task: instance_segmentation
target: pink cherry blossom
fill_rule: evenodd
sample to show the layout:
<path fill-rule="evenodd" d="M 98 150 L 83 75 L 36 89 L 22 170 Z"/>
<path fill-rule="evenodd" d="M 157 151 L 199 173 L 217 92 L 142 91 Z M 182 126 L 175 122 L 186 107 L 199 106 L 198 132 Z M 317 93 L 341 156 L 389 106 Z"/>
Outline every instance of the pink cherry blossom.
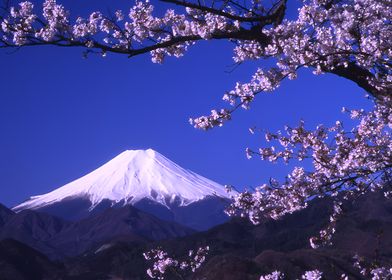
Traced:
<path fill-rule="evenodd" d="M 204 247 L 199 247 L 196 251 L 190 250 L 186 259 L 182 261 L 180 261 L 168 256 L 168 253 L 164 251 L 160 248 L 156 248 L 144 253 L 143 255 L 145 259 L 149 261 L 153 261 L 152 267 L 147 270 L 147 274 L 150 278 L 157 279 L 164 279 L 167 275 L 167 271 L 176 271 L 176 273 L 180 275 L 182 271 L 187 271 L 195 272 L 205 261 L 209 251 L 209 245 Z"/>

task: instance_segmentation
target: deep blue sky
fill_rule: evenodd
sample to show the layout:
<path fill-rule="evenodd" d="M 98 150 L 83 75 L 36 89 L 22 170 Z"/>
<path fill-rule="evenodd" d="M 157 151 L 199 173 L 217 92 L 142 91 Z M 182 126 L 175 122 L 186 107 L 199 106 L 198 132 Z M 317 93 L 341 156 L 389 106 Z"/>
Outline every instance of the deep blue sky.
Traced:
<path fill-rule="evenodd" d="M 129 59 L 124 56 L 110 54 L 105 58 L 92 56 L 87 59 L 82 59 L 82 49 L 65 49 L 49 47 L 35 48 L 23 48 L 16 52 L 0 49 L 0 135 L 0 202 L 10 207 L 31 196 L 47 192 L 63 185 L 91 171 L 126 149 L 138 149 L 153 148 L 180 165 L 222 184 L 233 184 L 239 187 L 256 186 L 266 181 L 271 176 L 282 177 L 289 171 L 287 166 L 266 163 L 256 159 L 247 161 L 244 151 L 246 147 L 258 148 L 262 135 L 251 135 L 247 128 L 255 126 L 272 131 L 280 129 L 286 124 L 296 125 L 302 117 L 311 128 L 320 123 L 331 124 L 341 117 L 341 107 L 363 107 L 369 105 L 363 97 L 363 91 L 349 81 L 328 75 L 316 76 L 307 71 L 302 72 L 297 80 L 285 82 L 275 93 L 260 95 L 249 111 L 239 111 L 226 126 L 206 132 L 194 129 L 188 122 L 189 117 L 208 113 L 210 109 L 219 108 L 224 104 L 221 100 L 223 93 L 233 87 L 236 81 L 248 81 L 257 66 L 262 66 L 261 62 L 246 63 L 231 73 L 227 73 L 233 63 L 231 44 L 222 42 L 205 42 L 193 47 L 182 59 L 169 59 L 162 66 L 151 63 L 149 55 Z M 130 1 L 101 1 L 100 5 L 114 9 Z M 70 5 L 82 15 L 94 1 Z"/>

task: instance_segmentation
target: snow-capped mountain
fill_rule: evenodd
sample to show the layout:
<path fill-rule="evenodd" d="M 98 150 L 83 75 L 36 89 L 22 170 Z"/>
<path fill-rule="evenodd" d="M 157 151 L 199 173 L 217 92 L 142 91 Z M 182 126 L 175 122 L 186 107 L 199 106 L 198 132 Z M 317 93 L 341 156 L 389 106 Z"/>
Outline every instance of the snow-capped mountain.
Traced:
<path fill-rule="evenodd" d="M 12 209 L 17 212 L 26 209 L 33 209 L 46 212 L 74 220 L 86 216 L 91 213 L 111 207 L 120 207 L 128 204 L 167 220 L 173 220 L 198 229 L 204 229 L 221 222 L 224 216 L 221 212 L 229 197 L 224 187 L 191 171 L 184 169 L 152 149 L 146 150 L 127 150 L 94 171 L 49 193 L 33 197 Z M 222 217 L 217 219 L 211 216 L 216 214 Z M 203 217 L 204 211 L 209 217 Z M 203 222 L 203 218 L 211 220 Z M 207 223 L 207 227 L 199 224 Z M 203 205 L 201 210 L 197 205 Z"/>

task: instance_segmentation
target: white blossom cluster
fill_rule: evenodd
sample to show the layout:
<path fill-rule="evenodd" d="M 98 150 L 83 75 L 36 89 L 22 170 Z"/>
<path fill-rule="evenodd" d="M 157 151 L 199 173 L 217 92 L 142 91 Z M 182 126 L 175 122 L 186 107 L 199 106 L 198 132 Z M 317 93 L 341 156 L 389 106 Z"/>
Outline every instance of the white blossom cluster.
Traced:
<path fill-rule="evenodd" d="M 146 260 L 153 261 L 152 267 L 147 270 L 147 273 L 150 278 L 157 279 L 165 279 L 169 272 L 179 274 L 183 271 L 189 271 L 194 272 L 205 262 L 209 249 L 209 245 L 204 247 L 200 247 L 196 250 L 190 250 L 186 260 L 182 261 L 177 260 L 168 256 L 168 253 L 164 251 L 160 248 L 153 249 L 143 254 L 143 255 Z"/>
<path fill-rule="evenodd" d="M 248 157 L 257 156 L 272 162 L 282 160 L 287 163 L 293 160 L 301 161 L 310 160 L 313 166 L 313 170 L 306 171 L 302 166 L 295 167 L 282 184 L 272 178 L 269 184 L 264 184 L 253 192 L 246 191 L 234 196 L 234 201 L 227 210 L 228 215 L 241 215 L 249 218 L 255 225 L 265 218 L 278 219 L 285 215 L 307 207 L 309 199 L 316 197 L 333 196 L 336 200 L 329 224 L 324 230 L 320 231 L 320 236 L 311 238 L 311 245 L 315 248 L 321 245 L 330 244 L 337 220 L 342 212 L 339 193 L 345 194 L 342 199 L 350 199 L 358 195 L 371 191 L 383 189 L 387 194 L 390 190 L 392 171 L 392 139 L 391 135 L 392 123 L 392 107 L 390 98 L 385 98 L 385 102 L 379 102 L 372 111 L 366 113 L 362 110 L 355 110 L 349 111 L 351 117 L 357 121 L 358 125 L 349 131 L 344 130 L 342 122 L 337 122 L 335 126 L 328 128 L 319 125 L 315 130 L 307 130 L 302 122 L 295 128 L 285 127 L 285 133 L 280 132 L 275 134 L 266 133 L 266 142 L 276 142 L 277 146 L 272 146 L 254 151 L 247 149 Z"/>
<path fill-rule="evenodd" d="M 306 271 L 302 276 L 301 279 L 308 280 L 320 280 L 322 276 L 322 272 L 321 272 L 318 270 L 314 270 L 310 271 Z"/>
<path fill-rule="evenodd" d="M 311 237 L 309 241 L 312 248 L 314 249 L 318 248 L 322 245 L 324 246 L 328 245 L 332 245 L 332 237 L 336 230 L 336 224 L 343 211 L 341 207 L 342 206 L 342 202 L 338 201 L 334 201 L 333 210 L 332 216 L 331 214 L 329 222 L 325 228 L 321 230 L 318 237 Z"/>
<path fill-rule="evenodd" d="M 361 274 L 366 277 L 372 280 L 391 280 L 392 278 L 392 266 L 388 268 L 384 266 L 375 265 L 374 262 L 370 263 L 366 262 L 364 258 L 357 255 L 355 255 L 354 258 L 354 262 L 353 266 L 358 269 L 359 269 Z"/>
<path fill-rule="evenodd" d="M 361 267 L 361 274 L 365 276 L 370 276 L 369 279 L 374 280 L 392 280 L 392 268 L 388 269 L 384 267 L 369 269 L 365 269 Z M 304 272 L 300 279 L 309 280 L 322 280 L 322 272 L 316 269 L 317 270 L 308 271 Z M 282 280 L 286 279 L 285 274 L 279 271 L 275 271 L 271 273 L 266 275 L 262 275 L 259 280 Z M 346 274 L 342 274 L 339 279 L 342 280 L 347 280 L 351 279 Z"/>
<path fill-rule="evenodd" d="M 322 278 L 322 272 L 321 272 L 318 270 L 314 270 L 310 271 L 307 271 L 302 274 L 301 279 L 306 280 L 321 280 Z M 260 280 L 282 280 L 286 279 L 285 276 L 285 274 L 279 271 L 275 271 L 269 274 L 265 275 L 264 275 L 260 277 Z"/>
<path fill-rule="evenodd" d="M 377 268 L 373 269 L 370 271 L 371 277 L 372 280 L 391 280 L 392 278 L 392 268 L 388 269 L 384 267 L 380 267 L 382 268 Z"/>
<path fill-rule="evenodd" d="M 284 278 L 284 273 L 283 273 L 279 271 L 276 270 L 272 272 L 272 273 L 260 276 L 260 280 L 283 280 Z"/>
<path fill-rule="evenodd" d="M 365 268 L 361 267 L 358 261 L 353 265 L 361 269 L 361 274 L 368 277 L 368 279 L 375 280 L 392 280 L 392 268 L 388 269 L 384 267 L 372 268 L 373 269 Z M 319 280 L 323 279 L 322 277 L 323 273 L 316 269 L 317 270 L 308 271 L 304 272 L 300 279 L 307 280 Z M 286 279 L 284 273 L 279 271 L 275 271 L 271 273 L 266 275 L 262 275 L 259 280 L 282 280 Z M 342 280 L 348 280 L 350 279 L 346 274 L 342 274 L 339 279 Z"/>
<path fill-rule="evenodd" d="M 150 251 L 143 254 L 144 258 L 147 260 L 154 260 L 154 262 L 153 267 L 148 269 L 147 273 L 151 278 L 164 279 L 163 275 L 164 275 L 169 268 L 178 266 L 178 261 L 175 260 L 169 257 L 168 258 L 168 254 L 160 249 L 154 249 Z"/>
<path fill-rule="evenodd" d="M 262 275 L 260 278 L 260 280 L 283 280 L 285 276 L 284 273 L 283 273 L 279 271 L 274 271 L 271 273 L 266 275 Z"/>

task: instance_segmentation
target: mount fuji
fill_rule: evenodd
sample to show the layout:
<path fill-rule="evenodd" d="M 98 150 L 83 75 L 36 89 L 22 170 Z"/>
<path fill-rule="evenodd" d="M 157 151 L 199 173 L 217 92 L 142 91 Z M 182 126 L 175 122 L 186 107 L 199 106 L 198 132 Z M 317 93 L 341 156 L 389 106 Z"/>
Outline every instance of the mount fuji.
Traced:
<path fill-rule="evenodd" d="M 227 205 L 230 198 L 224 187 L 191 171 L 184 169 L 152 149 L 146 150 L 129 150 L 125 151 L 92 172 L 51 192 L 42 195 L 34 196 L 12 209 L 17 213 L 25 209 L 29 209 L 47 213 L 69 220 L 79 220 L 101 212 L 110 207 L 120 207 L 131 205 L 143 211 L 151 214 L 161 219 L 175 222 L 197 230 L 205 230 L 211 227 L 224 222 L 229 218 L 222 211 Z"/>

